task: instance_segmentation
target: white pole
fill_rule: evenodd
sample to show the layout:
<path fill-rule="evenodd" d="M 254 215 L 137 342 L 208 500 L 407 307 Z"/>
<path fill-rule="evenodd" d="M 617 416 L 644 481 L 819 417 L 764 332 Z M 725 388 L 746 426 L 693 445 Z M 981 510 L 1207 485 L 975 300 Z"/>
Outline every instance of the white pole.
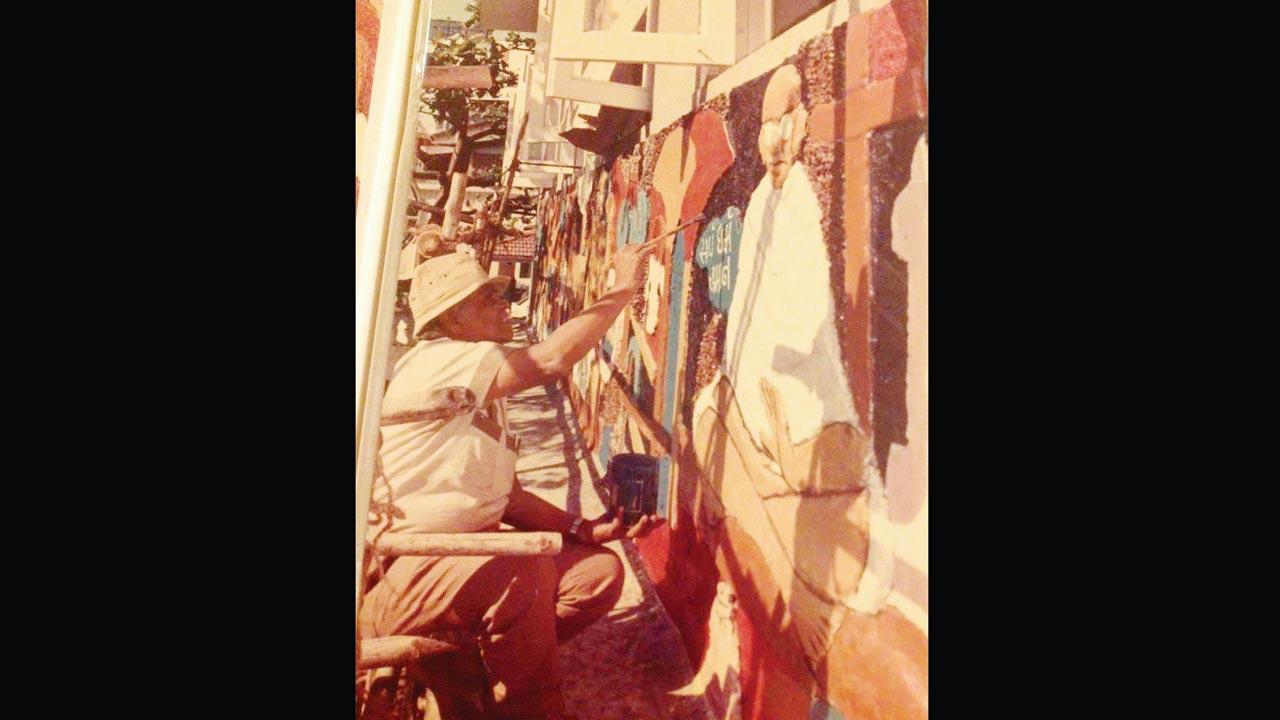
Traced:
<path fill-rule="evenodd" d="M 364 167 L 358 169 L 361 184 L 356 216 L 356 570 L 355 594 L 357 614 L 362 593 L 362 572 L 364 541 L 376 450 L 379 417 L 393 317 L 395 287 L 413 160 L 412 151 L 419 94 L 426 64 L 426 39 L 432 0 L 386 0 L 383 6 L 367 134 L 364 143 Z"/>

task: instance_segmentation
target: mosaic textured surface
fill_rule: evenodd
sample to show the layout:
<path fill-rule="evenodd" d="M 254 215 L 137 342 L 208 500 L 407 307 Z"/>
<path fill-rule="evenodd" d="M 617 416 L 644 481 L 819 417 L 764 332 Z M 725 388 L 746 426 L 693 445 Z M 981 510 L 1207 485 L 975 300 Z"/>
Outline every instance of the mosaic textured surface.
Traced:
<path fill-rule="evenodd" d="M 921 433 L 919 398 L 909 413 L 908 394 L 920 383 L 926 336 L 915 294 L 927 260 L 927 196 L 902 205 L 898 199 L 924 170 L 912 164 L 928 140 L 923 60 L 927 41 L 927 1 L 892 0 L 813 35 L 777 64 L 541 196 L 538 218 L 546 242 L 536 272 L 531 328 L 542 337 L 584 309 L 607 285 L 605 262 L 622 245 L 658 236 L 701 213 L 705 219 L 664 244 L 655 257 L 646 289 L 578 369 L 568 397 L 583 442 L 603 465 L 614 452 L 641 452 L 661 457 L 659 504 L 669 523 L 634 545 L 695 667 L 725 666 L 706 687 L 713 714 L 755 719 L 802 717 L 916 719 L 928 715 L 927 554 L 919 549 L 927 522 L 927 434 Z M 733 589 L 738 663 L 727 661 L 712 604 L 726 584 Z M 741 704 L 722 690 L 740 687 Z M 909 248 L 902 227 L 918 235 Z M 919 538 L 899 546 L 906 530 Z"/>

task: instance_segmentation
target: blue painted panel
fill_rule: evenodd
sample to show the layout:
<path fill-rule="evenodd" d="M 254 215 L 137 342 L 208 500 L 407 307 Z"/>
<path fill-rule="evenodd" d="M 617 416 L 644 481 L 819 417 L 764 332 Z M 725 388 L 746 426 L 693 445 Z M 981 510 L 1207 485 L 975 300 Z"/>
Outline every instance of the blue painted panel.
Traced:
<path fill-rule="evenodd" d="M 636 203 L 624 202 L 618 219 L 617 245 L 619 249 L 624 245 L 644 242 L 647 238 L 650 209 L 647 193 L 638 193 Z"/>
<path fill-rule="evenodd" d="M 633 401 L 638 401 L 642 393 L 643 387 L 642 383 L 645 372 L 639 344 L 644 339 L 632 337 L 628 345 L 629 364 L 631 368 L 632 375 L 631 380 L 631 397 Z"/>
<path fill-rule="evenodd" d="M 677 374 L 680 340 L 679 336 L 680 322 L 684 298 L 683 271 L 685 244 L 685 235 L 682 231 L 677 234 L 673 252 L 671 279 L 669 290 L 669 313 L 663 385 L 664 408 L 662 422 L 663 427 L 674 437 L 675 400 L 676 388 L 679 381 Z M 659 464 L 658 493 L 658 515 L 664 518 L 670 517 L 668 503 L 671 468 L 670 457 L 663 457 Z"/>
<path fill-rule="evenodd" d="M 668 499 L 671 469 L 671 461 L 670 457 L 665 455 L 659 459 L 658 468 L 657 501 L 657 513 L 660 518 L 670 518 L 670 512 L 668 506 Z"/>
<path fill-rule="evenodd" d="M 601 428 L 600 441 L 597 453 L 599 459 L 602 467 L 607 468 L 611 454 L 610 449 L 610 445 L 612 430 L 611 426 L 607 425 Z"/>
<path fill-rule="evenodd" d="M 738 249 L 743 226 L 741 209 L 730 206 L 724 214 L 709 221 L 703 230 L 697 244 L 694 257 L 696 264 L 707 271 L 709 299 L 717 310 L 728 312 L 733 293 L 733 283 L 736 277 L 738 260 Z"/>
<path fill-rule="evenodd" d="M 675 391 L 678 380 L 676 376 L 680 342 L 679 334 L 680 320 L 684 298 L 683 277 L 684 231 L 677 233 L 672 257 L 671 280 L 668 292 L 669 302 L 669 312 L 663 385 L 664 409 L 662 421 L 663 427 L 669 432 L 673 432 Z"/>

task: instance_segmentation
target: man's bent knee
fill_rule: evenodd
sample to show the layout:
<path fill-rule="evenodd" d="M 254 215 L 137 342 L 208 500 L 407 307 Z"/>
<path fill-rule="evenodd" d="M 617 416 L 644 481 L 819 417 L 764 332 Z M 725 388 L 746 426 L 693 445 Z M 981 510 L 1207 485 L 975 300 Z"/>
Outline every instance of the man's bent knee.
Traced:
<path fill-rule="evenodd" d="M 549 615 L 555 603 L 556 585 L 556 567 L 552 558 L 543 556 L 503 558 L 494 564 L 491 573 L 479 572 L 471 581 L 483 585 L 492 583 L 491 587 L 502 587 L 501 592 L 485 614 L 483 631 L 492 634 L 507 632 L 523 620 L 527 623 L 534 618 L 528 616 Z"/>
<path fill-rule="evenodd" d="M 561 570 L 559 590 L 556 607 L 558 641 L 564 642 L 604 615 L 615 606 L 621 595 L 624 579 L 624 569 L 621 561 L 615 553 L 607 548 L 576 546 L 566 554 Z"/>

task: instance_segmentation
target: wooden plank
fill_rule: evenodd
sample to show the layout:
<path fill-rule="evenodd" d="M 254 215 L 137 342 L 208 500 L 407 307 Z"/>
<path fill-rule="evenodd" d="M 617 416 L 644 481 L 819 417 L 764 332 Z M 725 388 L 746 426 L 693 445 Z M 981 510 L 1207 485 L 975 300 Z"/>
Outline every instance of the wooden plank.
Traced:
<path fill-rule="evenodd" d="M 428 66 L 425 72 L 423 87 L 431 89 L 490 89 L 493 85 L 493 78 L 489 66 Z"/>
<path fill-rule="evenodd" d="M 391 636 L 362 640 L 357 667 L 362 669 L 399 666 L 417 662 L 429 656 L 456 650 L 457 646 L 447 642 L 418 636 Z"/>
<path fill-rule="evenodd" d="M 584 79 L 561 72 L 552 82 L 546 94 L 550 97 L 567 99 L 647 112 L 652 111 L 652 90 L 646 87 L 608 81 Z"/>
<path fill-rule="evenodd" d="M 425 556 L 544 555 L 555 556 L 561 551 L 563 542 L 562 535 L 554 532 L 495 532 L 491 533 L 441 533 L 406 535 L 384 535 L 375 542 L 378 553 L 391 556 Z"/>
<path fill-rule="evenodd" d="M 640 17 L 622 11 L 608 29 L 584 30 L 585 5 L 581 2 L 558 2 L 555 7 L 549 55 L 552 60 L 576 60 L 664 64 L 705 65 L 733 65 L 736 46 L 736 4 L 717 0 L 700 0 L 698 33 L 662 32 L 632 32 Z M 642 11 L 644 3 L 636 3 Z"/>

